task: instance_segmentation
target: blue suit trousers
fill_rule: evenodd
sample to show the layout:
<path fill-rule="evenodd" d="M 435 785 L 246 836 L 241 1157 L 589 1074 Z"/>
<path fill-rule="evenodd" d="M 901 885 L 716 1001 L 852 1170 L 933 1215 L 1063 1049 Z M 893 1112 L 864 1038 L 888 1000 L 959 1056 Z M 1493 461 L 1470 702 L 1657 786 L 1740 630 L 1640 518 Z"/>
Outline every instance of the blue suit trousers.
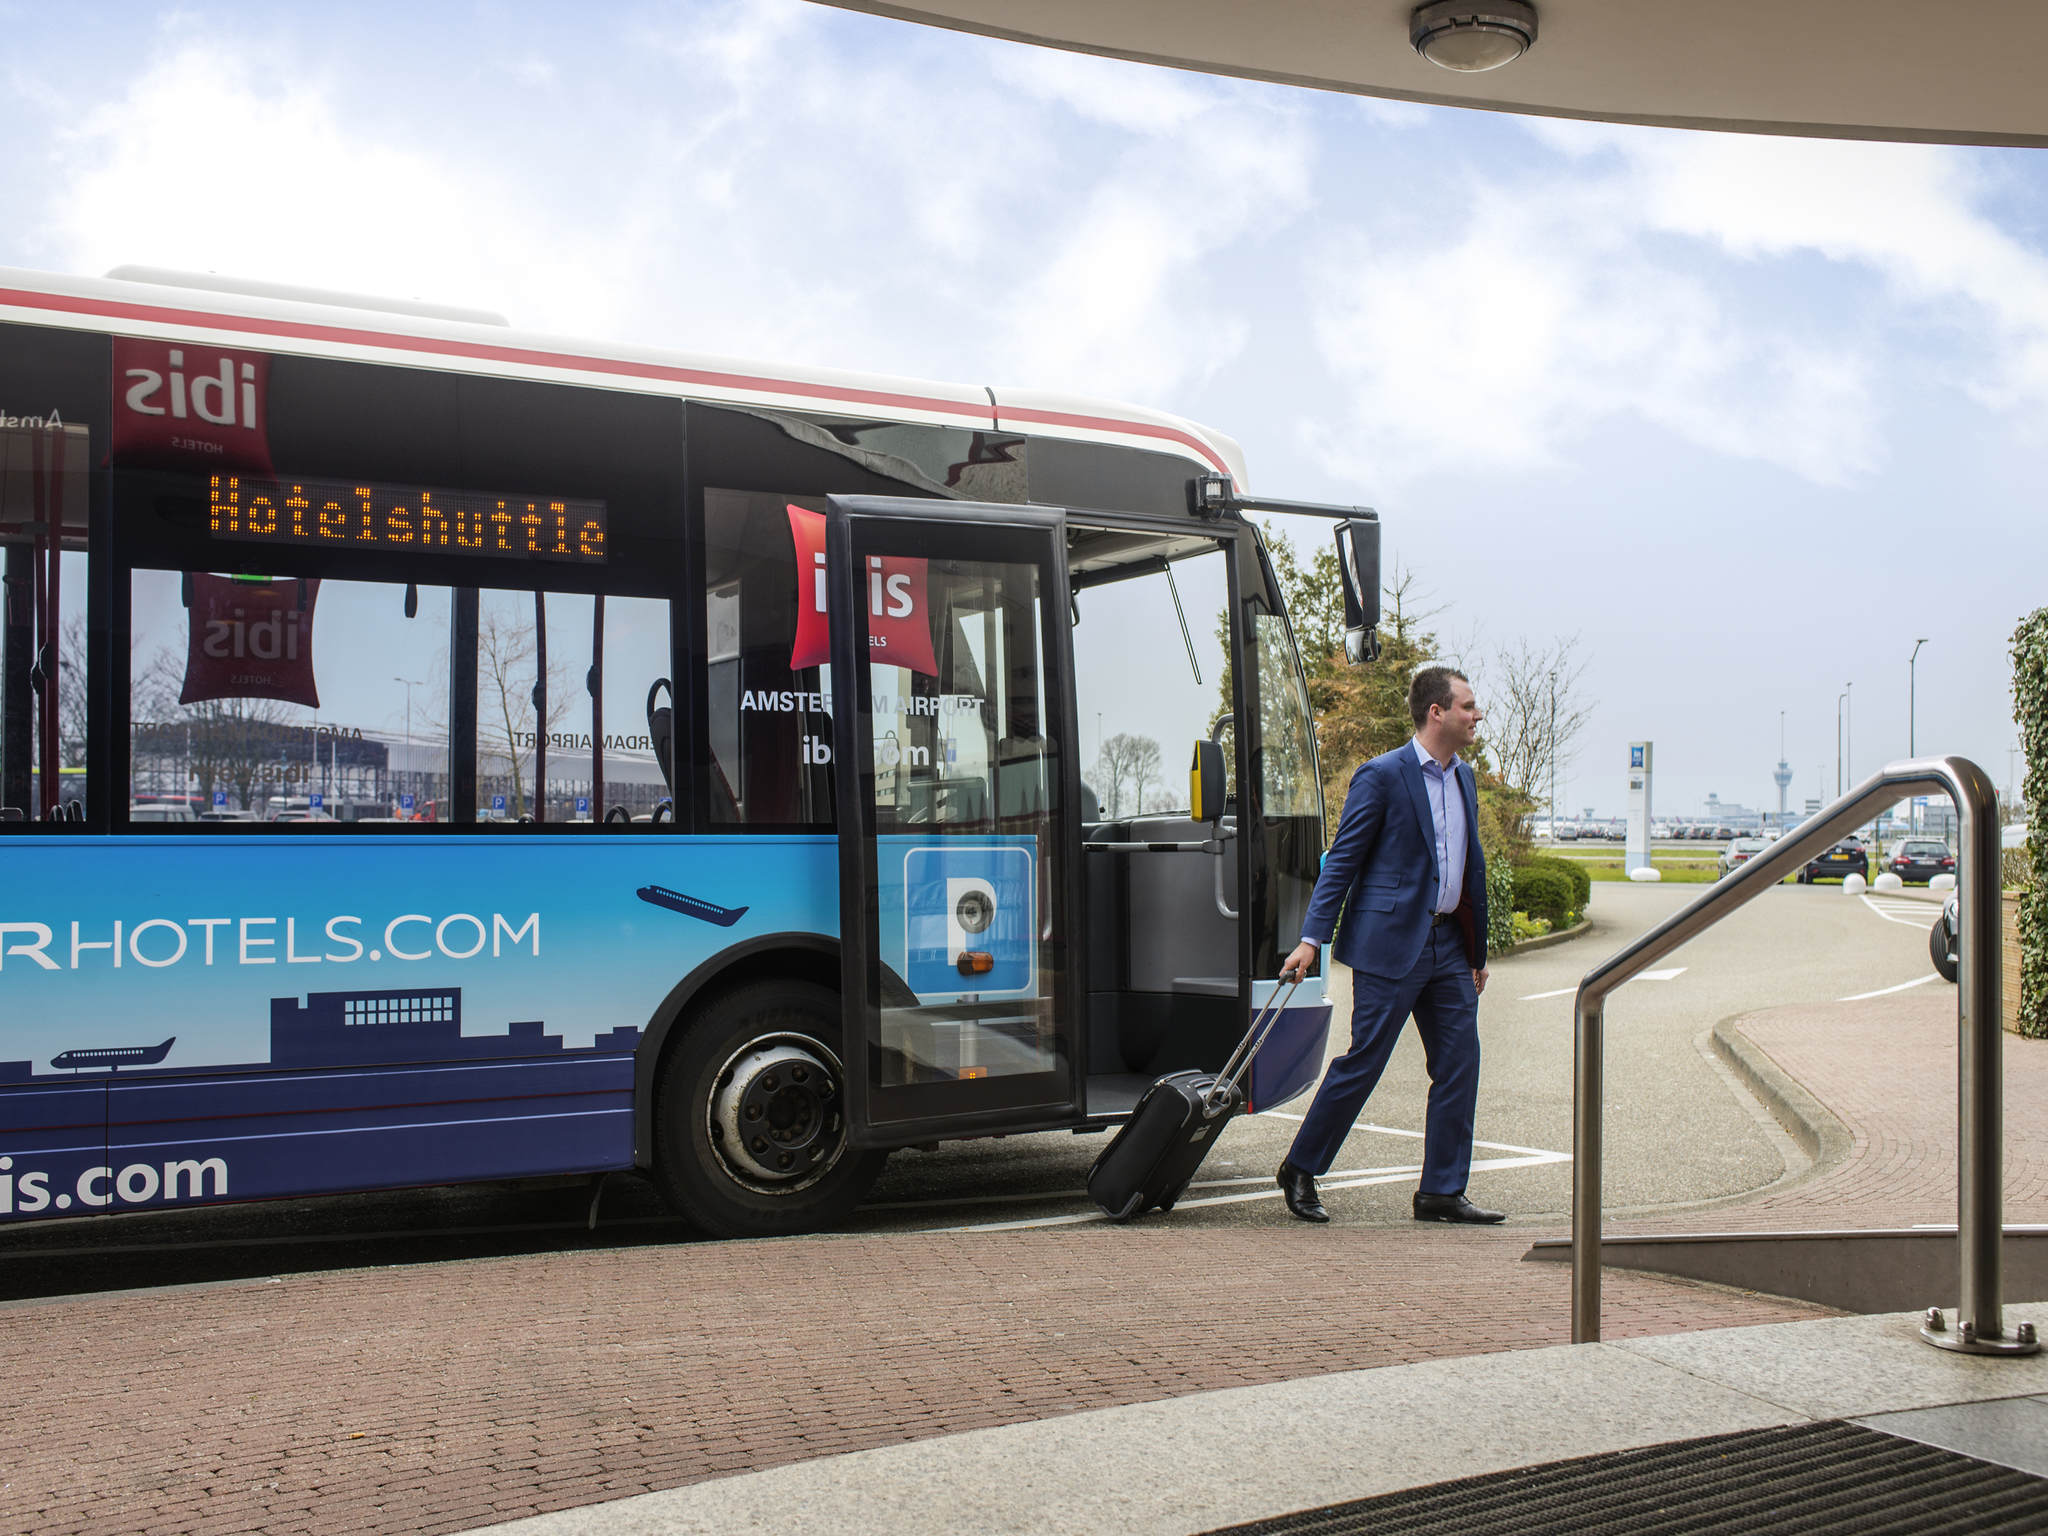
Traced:
<path fill-rule="evenodd" d="M 1292 1166 L 1314 1175 L 1326 1174 L 1382 1074 L 1406 1022 L 1412 1013 L 1421 1037 L 1430 1078 L 1421 1193 L 1452 1195 L 1464 1193 L 1470 1169 L 1480 1063 L 1476 988 L 1456 923 L 1433 926 L 1416 965 L 1403 978 L 1384 978 L 1353 970 L 1352 1046 L 1332 1062 L 1287 1155 Z"/>

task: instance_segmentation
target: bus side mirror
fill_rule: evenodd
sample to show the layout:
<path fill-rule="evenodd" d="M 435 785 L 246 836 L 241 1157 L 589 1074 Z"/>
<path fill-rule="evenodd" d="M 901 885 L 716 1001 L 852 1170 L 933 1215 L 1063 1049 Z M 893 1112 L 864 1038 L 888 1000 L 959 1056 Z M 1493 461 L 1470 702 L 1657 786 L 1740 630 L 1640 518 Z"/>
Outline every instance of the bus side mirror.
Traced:
<path fill-rule="evenodd" d="M 1380 527 L 1376 518 L 1348 518 L 1335 529 L 1336 552 L 1343 593 L 1346 660 L 1354 666 L 1377 660 L 1380 650 L 1376 627 L 1379 614 L 1380 574 Z"/>
<path fill-rule="evenodd" d="M 1192 820 L 1212 823 L 1219 822 L 1224 815 L 1227 790 L 1225 763 L 1221 747 L 1212 740 L 1198 740 L 1195 745 L 1190 774 L 1190 802 Z"/>

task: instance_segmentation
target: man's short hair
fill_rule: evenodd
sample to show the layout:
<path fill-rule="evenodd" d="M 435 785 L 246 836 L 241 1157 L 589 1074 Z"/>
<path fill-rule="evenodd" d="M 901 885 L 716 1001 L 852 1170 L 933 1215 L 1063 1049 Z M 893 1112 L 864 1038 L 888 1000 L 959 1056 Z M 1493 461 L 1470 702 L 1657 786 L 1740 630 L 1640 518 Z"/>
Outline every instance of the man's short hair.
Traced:
<path fill-rule="evenodd" d="M 1419 670 L 1411 684 L 1408 701 L 1412 720 L 1418 730 L 1427 724 L 1431 707 L 1450 708 L 1454 695 L 1451 685 L 1453 679 L 1469 683 L 1469 678 L 1456 669 L 1443 666 L 1432 666 Z"/>

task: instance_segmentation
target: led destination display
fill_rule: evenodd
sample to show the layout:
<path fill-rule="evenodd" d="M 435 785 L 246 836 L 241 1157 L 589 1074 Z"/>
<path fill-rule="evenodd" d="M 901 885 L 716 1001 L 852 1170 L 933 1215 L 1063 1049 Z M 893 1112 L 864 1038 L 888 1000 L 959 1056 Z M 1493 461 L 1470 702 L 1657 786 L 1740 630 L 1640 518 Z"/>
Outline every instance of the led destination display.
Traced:
<path fill-rule="evenodd" d="M 209 531 L 217 537 L 299 547 L 322 546 L 600 564 L 607 559 L 607 508 L 601 500 L 532 497 L 354 481 L 219 474 L 209 477 Z"/>

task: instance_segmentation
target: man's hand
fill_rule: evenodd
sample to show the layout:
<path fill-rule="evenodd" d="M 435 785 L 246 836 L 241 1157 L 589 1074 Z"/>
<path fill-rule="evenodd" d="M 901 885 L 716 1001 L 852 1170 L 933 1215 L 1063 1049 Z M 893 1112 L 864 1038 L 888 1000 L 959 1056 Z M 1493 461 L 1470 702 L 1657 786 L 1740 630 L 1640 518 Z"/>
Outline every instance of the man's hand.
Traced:
<path fill-rule="evenodd" d="M 1280 979 L 1284 981 L 1293 980 L 1297 981 L 1306 976 L 1317 960 L 1319 946 L 1304 940 L 1286 959 L 1281 969 Z"/>
<path fill-rule="evenodd" d="M 1489 973 L 1485 967 L 1472 971 L 1475 994 L 1482 994 L 1486 987 Z"/>

